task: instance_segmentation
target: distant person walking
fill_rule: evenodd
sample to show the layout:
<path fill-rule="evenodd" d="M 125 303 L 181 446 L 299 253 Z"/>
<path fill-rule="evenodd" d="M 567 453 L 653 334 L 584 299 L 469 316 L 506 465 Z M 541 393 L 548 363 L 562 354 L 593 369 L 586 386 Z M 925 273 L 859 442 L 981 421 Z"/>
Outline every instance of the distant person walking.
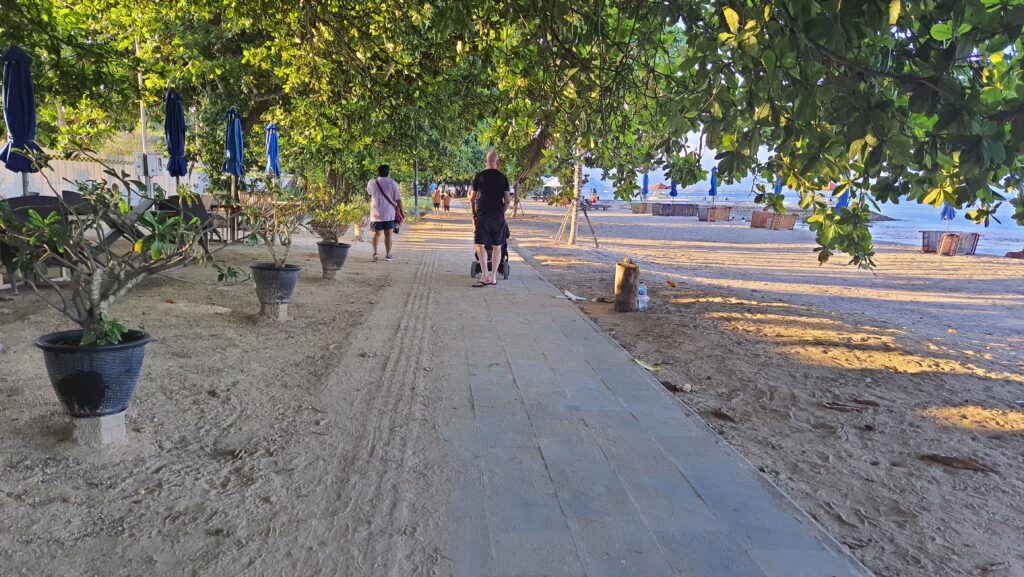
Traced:
<path fill-rule="evenodd" d="M 492 150 L 487 153 L 486 160 L 487 168 L 475 175 L 469 190 L 469 202 L 473 212 L 474 222 L 474 244 L 481 267 L 480 279 L 472 287 L 482 287 L 497 284 L 497 274 L 501 258 L 502 248 L 508 237 L 508 228 L 505 219 L 505 213 L 510 203 L 510 185 L 506 176 L 497 169 L 498 154 Z M 492 266 L 488 272 L 488 252 L 489 247 Z"/>
<path fill-rule="evenodd" d="M 439 212 L 441 205 L 441 197 L 442 193 L 440 187 L 436 185 L 432 185 L 433 191 L 431 195 L 431 199 L 435 213 Z"/>
<path fill-rule="evenodd" d="M 452 191 L 450 189 L 446 189 L 442 197 L 443 210 L 446 214 L 450 212 L 450 208 L 452 195 Z"/>
<path fill-rule="evenodd" d="M 373 254 L 373 262 L 378 261 L 378 240 L 383 231 L 386 254 L 386 261 L 393 261 L 392 247 L 393 243 L 392 235 L 397 233 L 400 224 L 403 217 L 401 213 L 401 197 L 398 184 L 389 177 L 390 169 L 388 165 L 379 165 L 378 170 L 378 177 L 370 180 L 366 186 L 371 199 L 371 222 Z"/>

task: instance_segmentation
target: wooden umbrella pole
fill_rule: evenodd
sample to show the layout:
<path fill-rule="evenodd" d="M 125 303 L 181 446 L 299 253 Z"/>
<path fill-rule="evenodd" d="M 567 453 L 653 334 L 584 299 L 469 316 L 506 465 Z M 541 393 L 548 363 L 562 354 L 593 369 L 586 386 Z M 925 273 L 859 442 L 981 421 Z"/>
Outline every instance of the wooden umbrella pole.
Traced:
<path fill-rule="evenodd" d="M 564 235 L 571 215 L 571 207 L 566 212 L 558 232 L 555 238 L 555 244 L 561 244 Z"/>
<path fill-rule="evenodd" d="M 595 244 L 595 248 L 599 248 L 598 240 L 597 239 L 595 230 L 589 218 L 588 211 L 584 206 L 583 213 L 589 228 L 592 234 L 593 239 Z"/>
<path fill-rule="evenodd" d="M 229 238 L 232 243 L 237 240 L 237 208 L 236 204 L 237 186 L 237 177 L 233 173 L 231 177 L 230 208 L 230 219 Z"/>

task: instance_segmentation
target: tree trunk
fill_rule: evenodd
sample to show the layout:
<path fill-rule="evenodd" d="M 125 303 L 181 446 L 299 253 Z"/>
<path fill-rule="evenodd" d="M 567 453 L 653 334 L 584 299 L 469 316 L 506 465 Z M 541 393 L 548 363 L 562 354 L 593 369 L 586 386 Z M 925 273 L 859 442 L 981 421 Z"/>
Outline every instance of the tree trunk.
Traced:
<path fill-rule="evenodd" d="M 614 311 L 619 312 L 636 312 L 638 308 L 639 270 L 639 266 L 626 258 L 616 264 L 616 271 L 614 289 L 615 293 L 614 298 Z"/>

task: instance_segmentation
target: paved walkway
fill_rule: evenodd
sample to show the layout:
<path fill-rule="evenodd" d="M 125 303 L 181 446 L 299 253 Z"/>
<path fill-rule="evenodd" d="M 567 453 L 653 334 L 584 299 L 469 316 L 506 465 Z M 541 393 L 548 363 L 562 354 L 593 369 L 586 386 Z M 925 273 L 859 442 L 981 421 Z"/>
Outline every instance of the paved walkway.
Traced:
<path fill-rule="evenodd" d="M 435 301 L 435 317 L 449 320 L 434 333 L 448 342 L 454 358 L 442 376 L 456 392 L 440 433 L 450 445 L 458 479 L 451 491 L 443 528 L 447 540 L 442 551 L 456 576 L 561 576 L 840 577 L 868 575 L 866 571 L 812 521 L 614 343 L 524 261 L 513 255 L 511 279 L 495 287 L 469 289 L 470 246 L 467 220 L 459 210 L 439 228 L 428 220 L 405 243 L 406 250 L 442 249 L 430 252 L 448 272 L 464 269 L 463 283 L 450 275 L 440 285 L 445 297 Z"/>

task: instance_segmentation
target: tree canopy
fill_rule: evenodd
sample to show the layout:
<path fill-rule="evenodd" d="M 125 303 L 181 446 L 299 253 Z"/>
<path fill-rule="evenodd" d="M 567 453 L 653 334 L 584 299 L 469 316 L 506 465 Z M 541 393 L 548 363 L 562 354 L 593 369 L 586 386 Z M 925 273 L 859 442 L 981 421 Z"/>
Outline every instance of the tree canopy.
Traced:
<path fill-rule="evenodd" d="M 94 145 L 113 132 L 133 126 L 138 98 L 158 116 L 163 92 L 172 87 L 180 92 L 190 112 L 189 156 L 210 168 L 221 165 L 223 114 L 232 105 L 243 113 L 250 167 L 260 165 L 264 122 L 275 121 L 281 129 L 283 165 L 345 188 L 362 181 L 377 162 L 390 162 L 402 176 L 417 158 L 428 176 L 453 180 L 468 178 L 487 145 L 502 149 L 510 173 L 527 177 L 538 165 L 564 174 L 575 161 L 605 170 L 621 199 L 633 196 L 638 173 L 659 167 L 684 187 L 707 179 L 705 155 L 714 154 L 720 177 L 728 181 L 754 173 L 771 183 L 780 178 L 800 193 L 823 261 L 838 251 L 860 266 L 872 266 L 874 254 L 867 222 L 875 203 L 907 201 L 967 208 L 971 219 L 986 224 L 1002 201 L 1014 203 L 1016 221 L 1024 226 L 1024 67 L 1021 63 L 1024 0 L 923 0 L 805 1 L 495 0 L 491 3 L 333 0 L 160 0 L 130 4 L 112 0 L 11 0 L 0 23 L 0 47 L 17 44 L 33 55 L 43 143 L 53 148 Z M 825 200 L 849 190 L 854 200 L 849 209 L 837 214 Z"/>

